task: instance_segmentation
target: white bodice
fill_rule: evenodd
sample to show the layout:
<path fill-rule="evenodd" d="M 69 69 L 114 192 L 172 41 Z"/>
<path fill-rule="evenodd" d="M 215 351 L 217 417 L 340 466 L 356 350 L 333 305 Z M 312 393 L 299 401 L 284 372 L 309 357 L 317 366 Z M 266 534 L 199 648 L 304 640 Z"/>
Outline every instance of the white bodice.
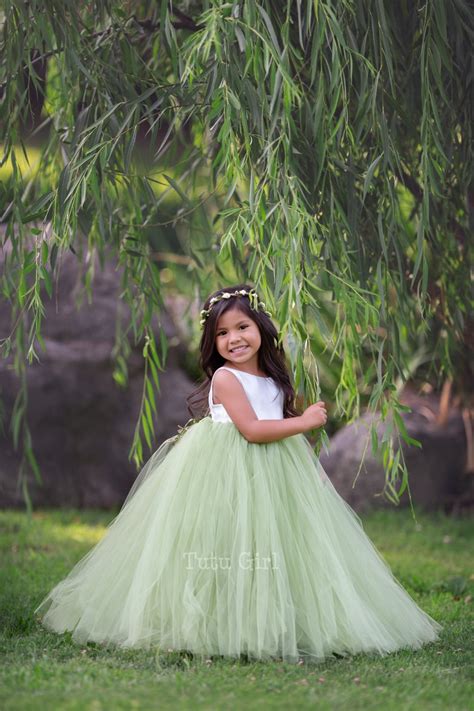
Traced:
<path fill-rule="evenodd" d="M 249 401 L 256 415 L 259 420 L 274 419 L 283 419 L 283 410 L 284 396 L 283 392 L 273 379 L 269 377 L 258 376 L 224 366 L 215 371 L 223 369 L 232 372 L 242 385 Z M 209 394 L 209 409 L 213 421 L 220 422 L 232 422 L 223 405 L 213 403 L 213 381 L 212 379 Z"/>

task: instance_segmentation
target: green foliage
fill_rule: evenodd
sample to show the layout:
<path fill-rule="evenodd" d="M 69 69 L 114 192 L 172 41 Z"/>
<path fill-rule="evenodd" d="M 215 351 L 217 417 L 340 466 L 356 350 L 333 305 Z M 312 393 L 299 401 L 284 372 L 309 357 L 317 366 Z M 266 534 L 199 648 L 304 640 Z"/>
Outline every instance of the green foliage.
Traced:
<path fill-rule="evenodd" d="M 132 7 L 122 0 L 87 3 L 7 0 L 4 5 L 0 56 L 2 163 L 9 164 L 9 178 L 1 194 L 0 212 L 5 225 L 2 294 L 12 305 L 12 330 L 1 343 L 4 355 L 14 353 L 16 371 L 24 378 L 24 361 L 36 358 L 46 298 L 51 296 L 59 254 L 71 249 L 82 264 L 84 288 L 90 294 L 96 259 L 116 258 L 121 268 L 124 300 L 131 306 L 131 324 L 118 332 L 115 379 L 124 386 L 129 339 L 145 344 L 146 371 L 142 402 L 131 452 L 138 466 L 143 458 L 142 438 L 151 447 L 153 396 L 166 355 L 166 339 L 155 340 L 153 320 L 162 311 L 165 286 L 160 280 L 159 263 L 179 272 L 183 289 L 197 301 L 218 285 L 239 279 L 252 280 L 274 314 L 287 341 L 296 386 L 309 400 L 319 397 L 318 359 L 323 349 L 318 331 L 328 331 L 327 312 L 334 310 L 326 345 L 339 365 L 335 394 L 339 414 L 353 420 L 360 412 L 361 392 L 389 424 L 389 436 L 372 446 L 379 450 L 387 471 L 386 495 L 396 502 L 409 481 L 399 442 L 408 440 L 402 424 L 398 388 L 424 362 L 425 375 L 437 384 L 448 375 L 465 389 L 470 379 L 465 345 L 472 323 L 469 286 L 468 231 L 472 223 L 472 74 L 473 10 L 466 0 L 401 3 L 359 0 L 299 2 L 137 2 Z M 26 125 L 33 101 L 41 104 L 45 140 L 36 169 L 25 170 L 21 160 L 28 157 Z M 24 391 L 19 398 L 12 421 L 15 439 L 23 443 L 27 463 L 33 468 Z M 146 160 L 140 158 L 138 146 L 146 145 Z M 174 248 L 168 249 L 171 229 Z"/>
<path fill-rule="evenodd" d="M 363 518 L 364 528 L 392 567 L 395 574 L 423 608 L 444 626 L 440 640 L 417 651 L 401 650 L 383 658 L 369 654 L 326 660 L 317 664 L 292 665 L 276 661 L 268 663 L 216 658 L 209 661 L 174 650 L 123 650 L 94 644 L 80 645 L 73 642 L 70 634 L 56 635 L 41 628 L 32 612 L 46 593 L 102 535 L 113 514 L 101 512 L 75 511 L 35 512 L 30 519 L 20 512 L 0 513 L 2 579 L 0 583 L 0 699 L 4 710 L 48 708 L 75 709 L 155 709 L 158 696 L 160 708 L 262 708 L 381 709 L 454 710 L 468 709 L 472 698 L 472 603 L 467 600 L 472 591 L 472 520 L 419 514 L 416 526 L 408 511 L 377 512 Z M 456 576 L 467 580 L 467 587 L 459 593 L 443 583 Z"/>

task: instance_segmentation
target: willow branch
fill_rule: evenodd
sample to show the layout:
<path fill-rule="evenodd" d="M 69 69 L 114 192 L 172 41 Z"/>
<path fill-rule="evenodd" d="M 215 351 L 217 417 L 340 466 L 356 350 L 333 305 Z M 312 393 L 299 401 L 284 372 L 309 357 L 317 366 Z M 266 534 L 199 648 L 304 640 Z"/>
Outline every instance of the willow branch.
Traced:
<path fill-rule="evenodd" d="M 25 64 L 6 80 L 0 84 L 0 93 L 6 87 L 8 83 L 22 72 L 29 70 L 36 64 L 43 62 L 51 57 L 60 54 L 66 48 L 62 46 L 55 49 L 50 50 L 42 54 L 38 54 L 29 64 Z M 129 34 L 124 26 L 112 25 L 106 29 L 86 35 L 81 35 L 81 40 L 90 41 L 104 38 L 115 31 L 118 33 Z M 172 24 L 175 29 L 185 29 L 191 31 L 198 31 L 201 27 L 179 10 L 174 9 L 173 13 L 183 19 L 172 21 Z M 133 15 L 127 20 L 126 24 L 133 20 L 134 23 L 140 27 L 142 31 L 151 34 L 160 28 L 160 22 L 153 23 L 148 20 L 139 20 Z"/>

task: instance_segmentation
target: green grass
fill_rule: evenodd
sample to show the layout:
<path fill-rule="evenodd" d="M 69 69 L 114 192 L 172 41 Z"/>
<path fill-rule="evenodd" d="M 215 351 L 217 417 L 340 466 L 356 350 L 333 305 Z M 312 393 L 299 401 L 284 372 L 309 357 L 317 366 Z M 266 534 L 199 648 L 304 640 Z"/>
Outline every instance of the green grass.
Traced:
<path fill-rule="evenodd" d="M 382 658 L 376 655 L 360 655 L 301 666 L 278 662 L 264 663 L 216 659 L 207 664 L 178 653 L 164 653 L 156 657 L 153 652 L 111 649 L 91 644 L 84 646 L 75 644 L 69 635 L 58 636 L 42 629 L 32 612 L 45 594 L 102 535 L 112 514 L 92 511 L 36 512 L 30 521 L 20 512 L 0 512 L 1 554 L 0 612 L 1 626 L 0 702 L 2 709 L 91 709 L 150 709 L 154 708 L 205 709 L 283 709 L 292 708 L 401 710 L 416 709 L 473 709 L 474 690 L 472 682 L 472 591 L 474 584 L 472 549 L 474 523 L 467 519 L 451 519 L 443 515 L 418 515 L 417 526 L 408 512 L 395 510 L 362 517 L 365 530 L 390 564 L 394 573 L 422 608 L 444 625 L 441 641 L 416 651 L 403 650 Z"/>

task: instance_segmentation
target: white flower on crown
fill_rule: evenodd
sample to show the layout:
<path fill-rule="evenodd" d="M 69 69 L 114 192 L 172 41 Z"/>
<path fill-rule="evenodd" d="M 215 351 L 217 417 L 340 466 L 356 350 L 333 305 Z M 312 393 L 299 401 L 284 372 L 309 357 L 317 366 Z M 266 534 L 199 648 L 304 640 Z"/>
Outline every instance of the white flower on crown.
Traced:
<path fill-rule="evenodd" d="M 212 310 L 213 305 L 223 299 L 227 300 L 233 297 L 248 296 L 252 306 L 252 308 L 258 309 L 259 305 L 271 319 L 272 314 L 266 310 L 265 302 L 259 302 L 257 292 L 252 288 L 249 292 L 244 289 L 231 292 L 224 292 L 215 296 L 210 299 L 208 309 L 202 309 L 200 313 L 201 318 L 199 323 L 202 327 L 206 322 L 207 318 Z"/>

